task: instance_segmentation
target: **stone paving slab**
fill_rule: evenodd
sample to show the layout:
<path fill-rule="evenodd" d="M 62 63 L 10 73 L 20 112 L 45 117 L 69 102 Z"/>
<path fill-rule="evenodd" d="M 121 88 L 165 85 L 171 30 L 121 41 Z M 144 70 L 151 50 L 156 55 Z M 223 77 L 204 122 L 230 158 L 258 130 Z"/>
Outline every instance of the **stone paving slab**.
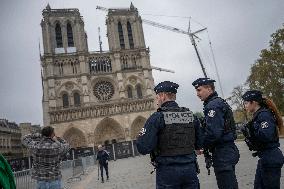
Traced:
<path fill-rule="evenodd" d="M 150 189 L 155 188 L 155 173 L 151 174 L 150 173 L 153 169 L 151 165 L 149 159 L 149 155 L 145 156 L 140 156 L 127 158 L 109 162 L 110 176 L 110 180 L 102 184 L 98 178 L 97 167 L 91 170 L 89 174 L 85 176 L 83 180 L 79 182 L 73 183 L 72 189 L 92 189 L 96 188 L 101 189 Z M 257 162 L 258 158 L 253 158 L 250 151 L 249 151 L 244 142 L 237 142 L 238 147 L 241 155 L 240 160 L 236 167 L 236 172 L 240 189 L 252 189 L 256 167 Z M 207 170 L 206 170 L 203 156 L 198 156 L 198 160 L 201 172 L 198 177 L 201 185 L 201 189 L 217 189 L 217 185 L 213 169 L 211 167 L 211 175 L 207 176 Z M 284 167 L 282 170 L 282 175 L 281 179 L 282 187 L 280 187 L 284 189 Z M 281 148 L 284 152 L 284 139 L 281 139 Z"/>

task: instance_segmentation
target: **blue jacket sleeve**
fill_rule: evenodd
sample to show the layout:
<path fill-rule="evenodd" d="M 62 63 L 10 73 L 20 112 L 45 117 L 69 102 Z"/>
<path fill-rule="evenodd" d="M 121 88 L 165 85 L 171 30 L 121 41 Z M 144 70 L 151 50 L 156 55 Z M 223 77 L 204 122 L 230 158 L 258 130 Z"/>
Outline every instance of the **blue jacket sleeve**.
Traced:
<path fill-rule="evenodd" d="M 274 140 L 276 132 L 276 122 L 273 117 L 273 115 L 269 112 L 261 112 L 258 116 L 257 120 L 253 123 L 253 124 L 255 131 L 255 136 L 257 139 L 258 140 L 264 142 L 270 142 Z"/>
<path fill-rule="evenodd" d="M 144 155 L 147 154 L 151 153 L 155 148 L 157 144 L 158 138 L 158 134 L 159 128 L 162 122 L 161 121 L 162 117 L 161 113 L 157 112 L 153 114 L 152 114 L 148 120 L 147 120 L 138 137 L 136 143 L 137 148 L 138 152 Z"/>
<path fill-rule="evenodd" d="M 221 108 L 221 107 L 216 106 L 212 106 L 207 108 L 206 108 L 204 113 L 205 115 L 205 121 L 206 125 L 204 135 L 204 147 L 210 147 L 220 139 L 221 139 L 222 135 L 224 131 L 224 114 Z"/>
<path fill-rule="evenodd" d="M 203 145 L 203 136 L 201 130 L 200 122 L 197 117 L 194 116 L 194 120 L 193 122 L 195 129 L 195 149 L 197 150 L 202 149 Z"/>

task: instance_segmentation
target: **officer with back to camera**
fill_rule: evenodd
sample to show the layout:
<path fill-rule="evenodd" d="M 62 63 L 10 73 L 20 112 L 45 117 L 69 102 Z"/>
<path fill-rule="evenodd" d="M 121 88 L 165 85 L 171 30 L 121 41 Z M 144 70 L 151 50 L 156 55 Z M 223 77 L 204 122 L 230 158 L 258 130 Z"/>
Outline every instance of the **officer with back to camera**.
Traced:
<path fill-rule="evenodd" d="M 238 184 L 235 173 L 235 166 L 239 159 L 239 152 L 234 142 L 236 138 L 236 129 L 232 111 L 230 106 L 226 102 L 226 101 L 219 97 L 215 89 L 214 82 L 216 81 L 209 78 L 199 78 L 192 83 L 196 90 L 198 97 L 203 101 L 204 109 L 203 107 L 204 119 L 204 128 L 202 129 L 204 136 L 204 141 L 203 143 L 204 149 L 208 149 L 212 154 L 213 166 L 217 182 L 218 188 L 221 189 L 238 189 Z"/>
<path fill-rule="evenodd" d="M 152 159 L 156 166 L 156 188 L 159 189 L 163 188 L 180 189 L 195 189 L 199 188 L 199 181 L 197 175 L 197 169 L 198 171 L 195 149 L 199 154 L 199 149 L 201 149 L 201 144 L 200 127 L 198 119 L 194 117 L 192 112 L 187 108 L 179 107 L 176 101 L 175 103 L 177 90 L 180 85 L 169 81 L 165 81 L 158 84 L 154 89 L 158 107 L 157 111 L 151 115 L 140 132 L 137 141 L 137 149 L 143 155 L 151 153 Z"/>

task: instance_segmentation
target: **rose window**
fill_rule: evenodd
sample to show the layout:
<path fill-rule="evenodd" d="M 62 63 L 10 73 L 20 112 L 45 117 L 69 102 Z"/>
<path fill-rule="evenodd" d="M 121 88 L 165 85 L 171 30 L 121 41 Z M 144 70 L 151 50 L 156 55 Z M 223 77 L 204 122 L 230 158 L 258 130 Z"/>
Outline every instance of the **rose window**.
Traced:
<path fill-rule="evenodd" d="M 102 81 L 97 83 L 96 84 L 93 89 L 93 92 L 97 99 L 99 99 L 101 101 L 107 101 L 112 98 L 112 97 L 114 93 L 114 88 L 112 84 L 110 82 L 106 81 Z"/>

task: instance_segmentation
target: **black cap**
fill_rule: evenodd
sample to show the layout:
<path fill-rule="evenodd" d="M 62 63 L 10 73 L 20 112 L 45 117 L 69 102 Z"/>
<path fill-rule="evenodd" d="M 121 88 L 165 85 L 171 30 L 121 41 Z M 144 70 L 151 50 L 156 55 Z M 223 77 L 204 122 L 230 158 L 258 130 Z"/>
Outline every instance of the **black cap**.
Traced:
<path fill-rule="evenodd" d="M 258 102 L 262 100 L 262 92 L 257 90 L 251 90 L 246 92 L 245 91 L 244 95 L 242 95 L 243 100 L 246 101 L 258 101 Z"/>
<path fill-rule="evenodd" d="M 195 88 L 196 89 L 201 86 L 210 84 L 216 82 L 215 80 L 208 78 L 199 78 L 192 83 L 192 84 Z"/>
<path fill-rule="evenodd" d="M 169 81 L 164 81 L 160 83 L 154 88 L 155 93 L 157 94 L 161 92 L 168 92 L 176 94 L 177 92 L 177 88 L 178 90 L 179 85 L 173 82 Z"/>

